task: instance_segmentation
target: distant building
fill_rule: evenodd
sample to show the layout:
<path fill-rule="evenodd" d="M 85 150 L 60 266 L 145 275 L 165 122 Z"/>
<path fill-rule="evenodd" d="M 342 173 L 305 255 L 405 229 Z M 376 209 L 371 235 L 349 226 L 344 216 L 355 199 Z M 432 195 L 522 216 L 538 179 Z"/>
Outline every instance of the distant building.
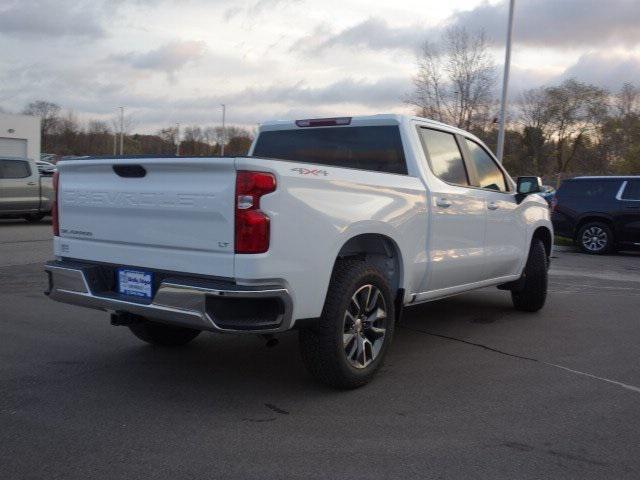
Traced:
<path fill-rule="evenodd" d="M 0 157 L 5 156 L 29 158 L 35 160 L 40 160 L 41 144 L 40 118 L 32 116 L 0 113 Z"/>

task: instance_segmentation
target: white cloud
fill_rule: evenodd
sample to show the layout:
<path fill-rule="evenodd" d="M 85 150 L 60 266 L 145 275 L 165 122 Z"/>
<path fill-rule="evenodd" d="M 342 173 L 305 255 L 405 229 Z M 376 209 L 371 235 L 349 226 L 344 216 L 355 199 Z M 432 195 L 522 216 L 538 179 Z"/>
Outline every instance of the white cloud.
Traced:
<path fill-rule="evenodd" d="M 102 2 L 61 0 L 34 0 L 30 1 L 8 0 L 0 9 L 0 32 L 6 36 L 13 35 L 24 37 L 83 37 L 96 38 L 105 36 L 106 30 L 102 23 L 104 13 Z"/>
<path fill-rule="evenodd" d="M 128 65 L 135 69 L 157 71 L 161 71 L 167 73 L 171 81 L 175 81 L 175 74 L 189 64 L 195 62 L 203 57 L 207 49 L 205 42 L 192 40 L 186 41 L 175 40 L 162 45 L 159 47 L 146 52 L 130 52 L 122 54 L 116 54 L 109 57 L 114 61 Z"/>

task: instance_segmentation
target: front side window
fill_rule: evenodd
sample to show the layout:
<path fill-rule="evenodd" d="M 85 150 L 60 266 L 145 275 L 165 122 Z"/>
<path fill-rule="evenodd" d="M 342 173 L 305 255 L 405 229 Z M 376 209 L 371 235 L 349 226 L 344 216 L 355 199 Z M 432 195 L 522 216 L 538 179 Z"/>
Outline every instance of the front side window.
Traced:
<path fill-rule="evenodd" d="M 631 200 L 640 201 L 640 180 L 628 180 L 626 186 L 622 196 L 622 200 Z"/>
<path fill-rule="evenodd" d="M 9 179 L 15 179 L 26 178 L 30 176 L 30 170 L 28 162 L 19 160 L 0 160 L 0 178 Z"/>
<path fill-rule="evenodd" d="M 492 157 L 477 143 L 465 137 L 465 141 L 470 155 L 470 160 L 475 166 L 478 176 L 478 187 L 490 189 L 503 192 L 507 192 L 508 190 L 504 174 L 496 164 Z"/>
<path fill-rule="evenodd" d="M 448 183 L 465 186 L 469 186 L 469 181 L 462 155 L 454 135 L 450 133 L 424 128 L 420 128 L 420 135 L 430 163 L 433 173 L 442 180 Z"/>

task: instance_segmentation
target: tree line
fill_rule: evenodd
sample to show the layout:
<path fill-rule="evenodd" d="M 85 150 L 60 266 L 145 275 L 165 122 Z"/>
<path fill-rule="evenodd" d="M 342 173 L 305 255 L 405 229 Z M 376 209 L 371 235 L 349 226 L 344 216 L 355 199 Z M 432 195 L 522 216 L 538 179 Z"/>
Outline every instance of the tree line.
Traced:
<path fill-rule="evenodd" d="M 504 164 L 511 173 L 518 175 L 535 175 L 559 179 L 578 174 L 640 174 L 640 87 L 626 82 L 617 92 L 569 78 L 556 85 L 543 86 L 522 92 L 511 104 L 507 118 Z M 417 114 L 457 126 L 474 133 L 495 151 L 498 131 L 497 69 L 489 53 L 489 45 L 483 33 L 471 34 L 463 28 L 453 28 L 446 31 L 439 42 L 424 44 L 418 59 L 413 91 L 404 101 L 415 108 Z"/>
<path fill-rule="evenodd" d="M 522 92 L 511 103 L 507 119 L 504 164 L 515 175 L 537 175 L 556 180 L 578 174 L 640 174 L 640 87 L 626 82 L 617 92 L 573 79 L 567 79 L 557 85 L 547 85 Z M 497 143 L 499 103 L 497 99 L 498 72 L 490 53 L 490 45 L 483 33 L 472 34 L 463 28 L 451 28 L 435 43 L 425 42 L 418 59 L 413 91 L 403 100 L 415 109 L 416 114 L 460 127 L 477 135 L 494 151 Z M 24 113 L 42 118 L 42 152 L 62 155 L 111 155 L 119 150 L 119 120 L 109 122 L 94 120 L 81 124 L 72 112 L 63 113 L 59 105 L 40 99 L 25 106 Z M 252 131 L 237 127 L 228 128 L 188 126 L 181 131 L 179 143 L 177 127 L 164 128 L 153 134 L 130 133 L 134 127 L 130 116 L 124 123 L 124 154 L 177 154 L 186 155 L 204 156 L 220 154 L 224 143 L 224 153 L 230 155 L 245 155 L 252 141 Z"/>
<path fill-rule="evenodd" d="M 142 154 L 159 155 L 204 156 L 215 156 L 221 154 L 223 144 L 225 155 L 246 155 L 254 137 L 250 131 L 236 126 L 223 127 L 203 127 L 195 125 L 185 127 L 179 132 L 177 126 L 164 128 L 153 134 L 130 133 L 135 125 L 131 117 L 126 117 L 122 125 L 123 139 L 123 154 L 128 155 Z M 120 152 L 120 122 L 116 118 L 110 123 L 101 120 L 79 121 L 72 111 L 64 112 L 59 105 L 45 100 L 38 100 L 28 104 L 23 110 L 24 114 L 41 117 L 41 152 L 61 156 L 85 156 L 113 155 Z"/>

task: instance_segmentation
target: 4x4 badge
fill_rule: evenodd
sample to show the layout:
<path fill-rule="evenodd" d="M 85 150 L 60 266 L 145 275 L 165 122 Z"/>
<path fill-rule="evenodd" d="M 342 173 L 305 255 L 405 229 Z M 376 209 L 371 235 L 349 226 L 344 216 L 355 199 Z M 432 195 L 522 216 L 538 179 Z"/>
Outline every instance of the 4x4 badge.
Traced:
<path fill-rule="evenodd" d="M 300 174 L 301 175 L 312 175 L 317 176 L 319 175 L 328 176 L 328 172 L 324 170 L 317 169 L 297 168 L 292 168 L 291 170 Z"/>

